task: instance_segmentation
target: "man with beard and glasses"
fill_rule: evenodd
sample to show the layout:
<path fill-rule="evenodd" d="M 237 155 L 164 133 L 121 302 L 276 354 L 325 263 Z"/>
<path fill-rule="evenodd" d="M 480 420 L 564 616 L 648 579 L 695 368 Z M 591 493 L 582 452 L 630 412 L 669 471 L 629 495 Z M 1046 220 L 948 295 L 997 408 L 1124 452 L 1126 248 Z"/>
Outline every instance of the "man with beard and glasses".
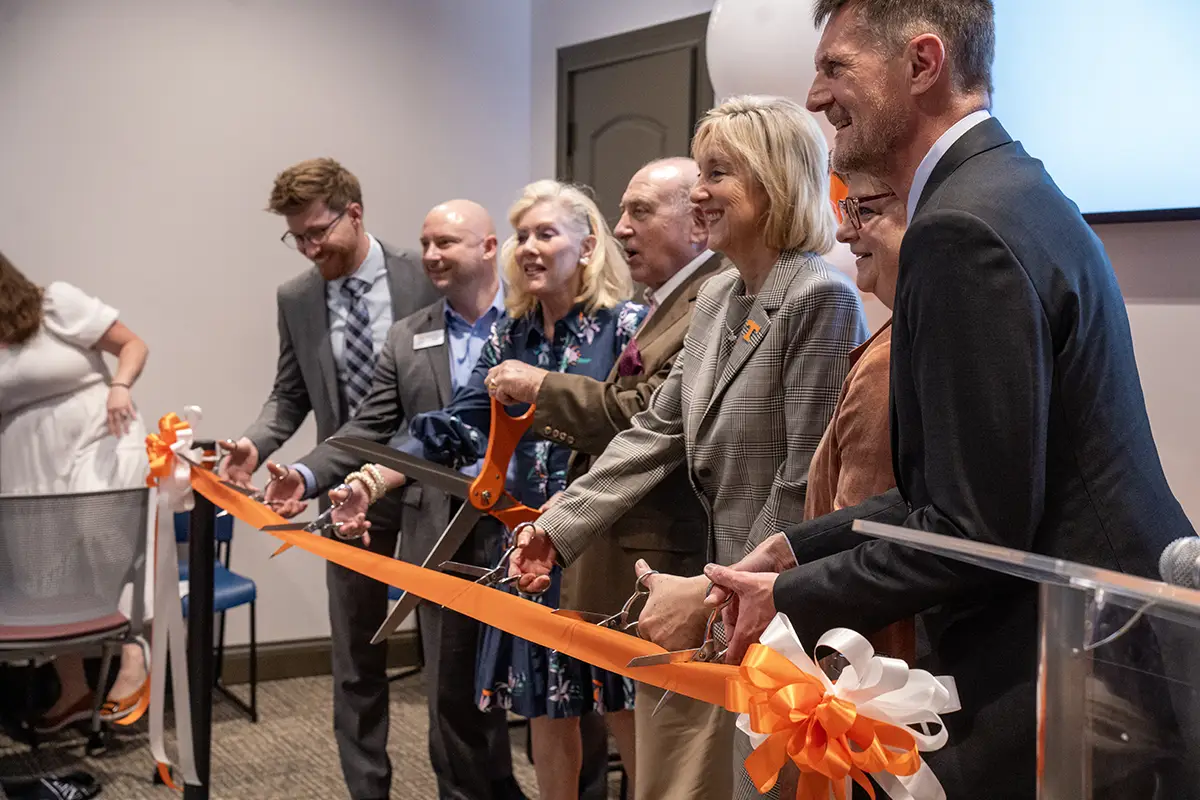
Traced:
<path fill-rule="evenodd" d="M 810 647 L 829 629 L 842 626 L 867 632 L 921 613 L 933 648 L 925 668 L 955 677 L 963 710 L 947 715 L 948 746 L 926 757 L 950 798 L 1034 797 L 1036 757 L 1037 586 L 849 531 L 853 519 L 871 519 L 1153 578 L 1157 557 L 1170 540 L 1195 533 L 1165 479 L 1148 420 L 1123 299 L 1102 244 L 1042 167 L 989 115 L 995 15 L 990 0 L 817 0 L 814 22 L 824 26 L 808 106 L 834 123 L 836 169 L 874 175 L 907 204 L 909 224 L 901 248 L 894 309 L 891 366 L 891 434 L 897 489 L 786 530 L 793 557 L 781 561 L 763 547 L 729 569 L 711 566 L 705 571 L 717 585 L 708 603 L 738 595 L 724 617 L 732 638 L 728 659 L 736 663 L 778 610 L 787 613 L 801 641 Z M 1152 764 L 1113 753 L 1096 777 L 1097 797 L 1150 797 L 1157 778 Z M 756 796 L 745 780 L 737 796 Z"/>
<path fill-rule="evenodd" d="M 279 359 L 273 388 L 257 419 L 239 440 L 223 443 L 228 451 L 218 470 L 223 478 L 247 486 L 255 469 L 296 432 L 311 411 L 316 417 L 318 440 L 324 440 L 355 414 L 370 390 L 375 359 L 392 324 L 439 298 L 415 255 L 387 247 L 366 231 L 361 187 L 357 178 L 334 159 L 322 158 L 300 162 L 277 175 L 267 208 L 287 220 L 282 242 L 312 262 L 313 266 L 278 289 Z M 385 671 L 386 645 L 370 645 L 371 636 L 384 617 L 383 600 L 376 610 L 370 600 L 386 595 L 386 586 L 333 563 L 327 565 L 332 651 L 334 728 L 347 787 L 353 800 L 372 800 L 389 797 L 392 770 L 386 753 L 388 688 Z M 399 519 L 400 499 L 390 496 L 373 508 L 373 517 L 394 530 Z M 291 516 L 305 507 L 301 499 L 273 496 L 281 513 Z M 383 552 L 388 537 L 377 537 L 371 549 Z"/>

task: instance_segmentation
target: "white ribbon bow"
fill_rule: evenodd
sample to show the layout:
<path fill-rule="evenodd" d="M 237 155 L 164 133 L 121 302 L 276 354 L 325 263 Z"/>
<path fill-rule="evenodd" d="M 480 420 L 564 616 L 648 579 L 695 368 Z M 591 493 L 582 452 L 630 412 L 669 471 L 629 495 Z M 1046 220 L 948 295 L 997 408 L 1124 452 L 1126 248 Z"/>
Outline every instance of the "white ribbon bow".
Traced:
<path fill-rule="evenodd" d="M 171 512 L 191 511 L 194 506 L 194 496 L 190 481 L 192 463 L 200 463 L 203 456 L 202 449 L 193 446 L 194 438 L 193 426 L 202 419 L 201 409 L 194 405 L 184 407 L 184 420 L 188 425 L 176 431 L 176 441 L 170 447 L 174 457 L 170 473 L 159 480 L 159 490 L 165 497 L 165 501 Z"/>
<path fill-rule="evenodd" d="M 849 661 L 836 682 L 831 681 L 804 649 L 786 615 L 778 613 L 758 641 L 785 657 L 801 670 L 819 679 L 830 695 L 854 704 L 860 715 L 905 728 L 915 738 L 919 752 L 939 750 L 949 738 L 939 715 L 961 709 L 954 679 L 949 676 L 934 677 L 927 671 L 909 668 L 903 660 L 878 656 L 866 638 L 847 628 L 834 628 L 821 637 L 813 651 L 825 646 L 840 653 Z M 889 797 L 895 800 L 946 800 L 945 791 L 923 759 L 920 769 L 912 776 L 896 776 L 885 772 L 870 774 Z M 752 731 L 748 714 L 739 714 L 736 727 L 748 735 L 755 750 L 770 737 Z M 847 797 L 851 791 L 851 779 L 847 778 Z M 936 726 L 937 733 L 929 733 L 929 726 Z"/>

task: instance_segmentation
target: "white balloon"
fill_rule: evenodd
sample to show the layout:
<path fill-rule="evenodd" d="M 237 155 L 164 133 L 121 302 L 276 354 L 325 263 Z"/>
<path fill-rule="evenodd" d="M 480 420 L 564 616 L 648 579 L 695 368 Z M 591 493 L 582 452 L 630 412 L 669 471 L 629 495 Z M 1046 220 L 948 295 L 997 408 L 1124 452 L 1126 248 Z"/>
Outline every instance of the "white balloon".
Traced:
<path fill-rule="evenodd" d="M 717 0 L 710 15 L 706 41 L 708 69 L 717 102 L 740 94 L 763 94 L 784 96 L 804 105 L 815 74 L 814 57 L 820 36 L 812 21 L 812 5 L 810 0 Z M 828 142 L 832 143 L 834 130 L 820 113 L 817 117 Z"/>

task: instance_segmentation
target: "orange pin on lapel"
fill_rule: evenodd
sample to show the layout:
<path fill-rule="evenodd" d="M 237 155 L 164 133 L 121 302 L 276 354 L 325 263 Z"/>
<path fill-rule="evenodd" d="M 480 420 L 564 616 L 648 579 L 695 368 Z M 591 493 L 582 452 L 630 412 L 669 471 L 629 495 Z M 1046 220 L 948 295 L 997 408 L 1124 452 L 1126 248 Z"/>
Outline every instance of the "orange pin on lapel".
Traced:
<path fill-rule="evenodd" d="M 762 328 L 759 324 L 752 320 L 748 319 L 745 323 L 745 330 L 743 334 L 743 338 L 745 341 L 750 342 L 754 334 L 758 332 Z"/>

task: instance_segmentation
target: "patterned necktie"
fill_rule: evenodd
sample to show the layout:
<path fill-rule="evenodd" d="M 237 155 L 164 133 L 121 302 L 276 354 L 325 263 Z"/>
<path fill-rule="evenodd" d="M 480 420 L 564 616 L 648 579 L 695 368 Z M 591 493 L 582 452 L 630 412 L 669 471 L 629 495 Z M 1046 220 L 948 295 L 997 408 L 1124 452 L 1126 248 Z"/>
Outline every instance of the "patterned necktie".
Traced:
<path fill-rule="evenodd" d="M 342 386 L 346 396 L 350 417 L 356 413 L 370 389 L 375 361 L 373 342 L 370 327 L 370 318 L 365 295 L 371 284 L 350 276 L 340 288 L 350 305 L 345 334 L 345 344 Z"/>

